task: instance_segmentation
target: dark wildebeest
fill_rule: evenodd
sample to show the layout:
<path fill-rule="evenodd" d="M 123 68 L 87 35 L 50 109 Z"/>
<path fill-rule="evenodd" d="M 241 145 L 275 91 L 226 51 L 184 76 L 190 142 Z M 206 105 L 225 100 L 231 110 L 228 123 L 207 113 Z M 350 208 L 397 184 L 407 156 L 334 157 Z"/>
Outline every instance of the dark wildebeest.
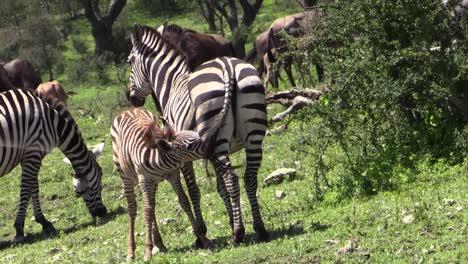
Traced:
<path fill-rule="evenodd" d="M 248 53 L 244 59 L 246 61 L 250 63 L 254 62 L 255 58 L 257 58 L 259 62 L 259 66 L 257 68 L 258 73 L 259 71 L 260 77 L 264 73 L 265 69 L 264 60 L 264 56 L 267 52 L 267 45 L 268 31 L 264 31 L 257 36 L 253 44 L 253 46 L 252 50 Z"/>
<path fill-rule="evenodd" d="M 281 35 L 284 33 L 296 38 L 300 38 L 304 36 L 305 32 L 308 27 L 309 19 L 320 16 L 317 14 L 321 11 L 315 8 L 310 10 L 294 14 L 277 19 L 274 21 L 268 30 L 267 45 L 267 52 L 270 63 L 274 63 L 288 48 L 288 44 Z M 293 60 L 291 56 L 285 56 L 283 59 L 284 67 L 292 86 L 296 86 L 292 74 L 291 68 Z M 321 83 L 324 78 L 324 72 L 322 66 L 315 62 L 315 64 L 319 80 Z M 271 74 L 269 72 L 270 78 L 277 81 L 278 77 L 277 71 L 273 71 Z M 271 50 L 276 50 L 277 54 L 273 54 Z"/>
<path fill-rule="evenodd" d="M 68 95 L 60 84 L 57 80 L 53 80 L 53 81 L 42 83 L 36 88 L 37 96 L 47 101 L 50 100 L 47 98 L 54 98 L 65 105 L 66 107 L 67 103 Z"/>
<path fill-rule="evenodd" d="M 8 74 L 4 68 L 0 64 L 0 92 L 3 92 L 9 90 L 15 89 L 15 88 L 8 78 Z"/>
<path fill-rule="evenodd" d="M 188 29 L 183 29 L 179 26 L 174 24 L 158 28 L 159 32 L 163 27 L 163 32 L 160 32 L 163 36 L 178 47 L 186 57 L 189 66 L 192 72 L 200 65 L 205 62 L 216 58 L 225 56 L 232 57 L 234 56 L 234 50 L 230 41 L 219 35 L 213 34 L 207 34 Z"/>
<path fill-rule="evenodd" d="M 0 63 L 3 67 L 7 73 L 10 81 L 15 88 L 20 88 L 25 90 L 34 91 L 37 87 L 42 81 L 39 74 L 35 71 L 33 65 L 29 62 L 25 60 L 19 59 L 15 59 L 5 63 L 4 62 Z"/>

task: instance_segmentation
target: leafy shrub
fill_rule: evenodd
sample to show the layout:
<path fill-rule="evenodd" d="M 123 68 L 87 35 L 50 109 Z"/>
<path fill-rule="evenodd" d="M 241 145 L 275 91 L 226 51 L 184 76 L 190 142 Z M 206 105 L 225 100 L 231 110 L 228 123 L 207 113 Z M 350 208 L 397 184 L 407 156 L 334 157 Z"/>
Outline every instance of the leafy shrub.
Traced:
<path fill-rule="evenodd" d="M 179 11 L 183 8 L 189 8 L 193 6 L 193 2 L 185 0 L 137 0 L 135 2 L 137 7 L 142 10 L 146 10 L 155 15 L 168 14 L 175 13 Z"/>
<path fill-rule="evenodd" d="M 70 81 L 74 82 L 83 83 L 83 82 L 99 84 L 108 84 L 112 81 L 109 75 L 109 72 L 114 64 L 113 61 L 114 54 L 109 53 L 105 53 L 100 56 L 88 56 L 75 63 L 70 67 L 69 74 Z"/>
<path fill-rule="evenodd" d="M 82 40 L 76 37 L 72 37 L 71 39 L 73 48 L 81 55 L 83 55 L 87 53 L 88 52 L 88 48 L 85 41 Z"/>
<path fill-rule="evenodd" d="M 440 1 L 432 0 L 410 1 L 390 1 L 351 0 L 339 2 L 326 8 L 326 18 L 312 23 L 313 33 L 308 36 L 307 52 L 299 51 L 298 56 L 317 59 L 324 64 L 329 90 L 310 112 L 304 113 L 301 118 L 305 120 L 320 119 L 318 134 L 304 136 L 317 137 L 322 147 L 317 150 L 323 154 L 335 154 L 325 159 L 324 174 L 333 176 L 335 186 L 345 195 L 371 194 L 381 190 L 393 189 L 413 179 L 411 171 L 422 157 L 443 158 L 451 162 L 462 162 L 468 151 L 468 134 L 466 113 L 468 98 L 466 91 L 468 76 L 466 15 L 455 28 L 450 23 L 450 9 L 442 7 Z M 446 39 L 457 41 L 452 46 L 432 49 Z M 340 170 L 334 170 L 334 166 L 339 166 Z"/>

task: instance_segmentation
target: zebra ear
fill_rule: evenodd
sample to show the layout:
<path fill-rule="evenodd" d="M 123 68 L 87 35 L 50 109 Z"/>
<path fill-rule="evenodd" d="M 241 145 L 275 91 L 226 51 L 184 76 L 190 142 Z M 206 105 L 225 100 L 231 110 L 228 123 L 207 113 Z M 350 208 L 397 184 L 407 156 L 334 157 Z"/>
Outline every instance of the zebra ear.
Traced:
<path fill-rule="evenodd" d="M 160 151 L 168 153 L 173 152 L 175 150 L 173 146 L 169 141 L 163 139 L 159 139 L 155 141 L 156 145 L 156 146 Z"/>
<path fill-rule="evenodd" d="M 91 151 L 96 158 L 101 155 L 102 151 L 103 151 L 105 142 L 100 142 L 102 143 L 97 144 Z"/>
<path fill-rule="evenodd" d="M 63 160 L 63 162 L 69 165 L 72 165 L 71 161 L 67 158 L 65 157 Z"/>
<path fill-rule="evenodd" d="M 164 33 L 165 25 L 162 25 L 158 27 L 157 30 L 161 35 Z"/>
<path fill-rule="evenodd" d="M 134 47 L 140 44 L 142 39 L 143 31 L 143 29 L 141 25 L 136 23 L 133 26 L 132 32 L 131 35 L 131 40 Z"/>
<path fill-rule="evenodd" d="M 168 20 L 165 20 L 165 21 L 162 25 L 157 28 L 157 31 L 162 35 L 165 31 L 168 25 Z"/>
<path fill-rule="evenodd" d="M 162 117 L 160 117 L 161 120 L 163 124 L 163 133 L 168 137 L 172 137 L 173 134 L 174 136 L 174 131 L 173 129 L 167 121 Z"/>

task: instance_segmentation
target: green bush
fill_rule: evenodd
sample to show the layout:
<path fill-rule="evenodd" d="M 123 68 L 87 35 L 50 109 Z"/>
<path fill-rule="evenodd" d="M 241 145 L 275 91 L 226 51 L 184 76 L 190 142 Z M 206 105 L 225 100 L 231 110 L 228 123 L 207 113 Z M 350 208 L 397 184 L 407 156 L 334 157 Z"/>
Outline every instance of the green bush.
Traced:
<path fill-rule="evenodd" d="M 302 115 L 303 120 L 320 119 L 318 134 L 303 136 L 318 138 L 321 147 L 316 150 L 327 154 L 322 167 L 325 175 L 334 179 L 334 185 L 343 195 L 372 194 L 378 191 L 396 188 L 412 180 L 418 161 L 429 156 L 435 160 L 442 158 L 454 163 L 462 162 L 468 153 L 468 134 L 466 113 L 468 98 L 466 91 L 468 76 L 466 14 L 456 27 L 450 26 L 450 9 L 444 8 L 438 0 L 404 1 L 383 0 L 379 1 L 350 0 L 327 6 L 325 10 L 326 18 L 312 22 L 313 33 L 308 36 L 308 49 L 304 57 L 317 59 L 324 64 L 329 89 L 312 110 Z M 441 45 L 441 40 L 450 39 L 451 47 L 433 48 Z"/>
<path fill-rule="evenodd" d="M 162 15 L 173 14 L 179 12 L 183 9 L 188 9 L 193 6 L 193 2 L 185 0 L 136 0 L 135 3 L 138 9 L 150 11 L 149 12 L 154 15 Z"/>
<path fill-rule="evenodd" d="M 75 49 L 77 53 L 81 55 L 85 55 L 88 51 L 88 48 L 86 42 L 76 37 L 72 37 L 71 39 L 73 48 Z"/>
<path fill-rule="evenodd" d="M 80 60 L 76 62 L 70 67 L 68 75 L 71 82 L 78 83 L 84 83 L 99 84 L 103 85 L 108 84 L 112 81 L 109 71 L 111 71 L 114 64 L 113 60 L 115 55 L 111 53 L 105 53 L 100 56 L 93 56 L 89 55 Z"/>

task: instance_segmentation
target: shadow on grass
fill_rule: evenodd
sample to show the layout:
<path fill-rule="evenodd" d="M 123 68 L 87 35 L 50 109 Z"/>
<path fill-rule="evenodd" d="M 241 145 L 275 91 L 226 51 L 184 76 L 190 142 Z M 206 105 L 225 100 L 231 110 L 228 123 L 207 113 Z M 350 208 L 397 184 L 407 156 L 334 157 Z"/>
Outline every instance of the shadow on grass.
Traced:
<path fill-rule="evenodd" d="M 244 246 L 249 246 L 255 244 L 264 243 L 268 243 L 275 240 L 282 239 L 288 237 L 292 237 L 301 235 L 305 233 L 304 228 L 300 225 L 294 225 L 294 224 L 287 227 L 282 227 L 276 230 L 270 231 L 270 241 L 268 242 L 258 242 L 255 237 L 255 233 L 246 233 L 244 240 Z M 213 251 L 219 251 L 230 248 L 234 247 L 232 244 L 230 235 L 226 236 L 218 237 L 211 239 L 214 246 Z M 189 251 L 197 249 L 193 243 L 191 246 L 180 247 L 169 250 L 180 253 Z M 313 229 L 317 231 L 322 231 L 327 229 L 328 227 L 327 225 L 315 224 L 314 225 Z M 194 239 L 195 242 L 195 236 Z"/>
<path fill-rule="evenodd" d="M 94 219 L 83 224 L 78 224 L 64 229 L 58 230 L 53 234 L 46 234 L 42 232 L 31 234 L 26 234 L 24 242 L 20 244 L 16 244 L 13 240 L 7 241 L 0 241 L 0 250 L 16 246 L 20 246 L 26 244 L 33 244 L 33 243 L 53 238 L 58 236 L 62 232 L 64 234 L 68 234 L 73 233 L 79 230 L 87 228 L 91 226 L 98 226 L 103 225 L 112 220 L 121 214 L 126 213 L 126 210 L 121 207 L 119 207 L 114 210 L 109 212 L 105 217 L 97 219 L 99 220 Z"/>

